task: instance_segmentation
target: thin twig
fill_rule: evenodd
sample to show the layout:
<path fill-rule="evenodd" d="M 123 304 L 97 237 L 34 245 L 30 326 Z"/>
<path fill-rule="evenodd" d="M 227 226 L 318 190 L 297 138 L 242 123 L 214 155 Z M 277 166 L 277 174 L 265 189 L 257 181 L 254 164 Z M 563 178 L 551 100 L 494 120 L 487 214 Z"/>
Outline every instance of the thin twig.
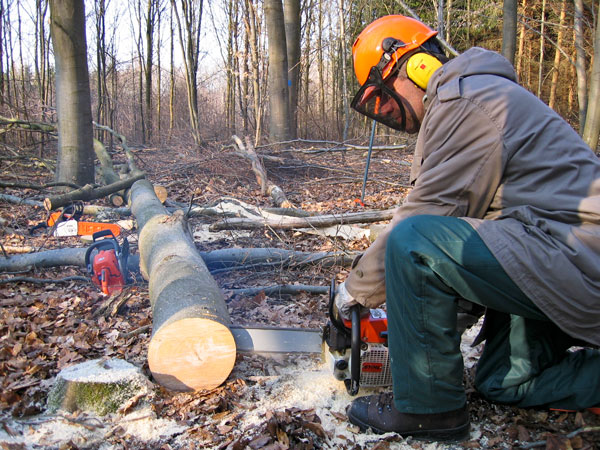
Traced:
<path fill-rule="evenodd" d="M 0 279 L 0 284 L 3 284 L 17 282 L 27 282 L 35 284 L 60 283 L 75 281 L 82 281 L 87 283 L 91 281 L 88 277 L 80 276 L 71 276 L 67 277 L 58 279 L 47 279 L 27 277 L 16 277 L 5 279 Z"/>

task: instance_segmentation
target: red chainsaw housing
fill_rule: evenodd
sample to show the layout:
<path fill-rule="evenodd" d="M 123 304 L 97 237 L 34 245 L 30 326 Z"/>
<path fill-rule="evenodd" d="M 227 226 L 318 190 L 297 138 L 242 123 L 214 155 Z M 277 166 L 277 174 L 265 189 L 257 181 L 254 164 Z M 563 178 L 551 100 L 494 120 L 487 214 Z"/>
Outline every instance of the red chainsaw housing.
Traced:
<path fill-rule="evenodd" d="M 125 285 L 125 281 L 122 273 L 121 272 L 115 251 L 111 249 L 112 250 L 101 250 L 93 257 L 93 275 L 92 280 L 95 285 L 99 286 L 102 292 L 106 294 L 120 293 Z"/>
<path fill-rule="evenodd" d="M 361 341 L 371 344 L 377 343 L 380 344 L 387 344 L 387 317 L 384 311 L 377 309 L 379 310 L 371 310 L 369 314 L 360 320 Z M 344 325 L 348 328 L 352 328 L 352 322 L 349 320 L 344 320 Z"/>

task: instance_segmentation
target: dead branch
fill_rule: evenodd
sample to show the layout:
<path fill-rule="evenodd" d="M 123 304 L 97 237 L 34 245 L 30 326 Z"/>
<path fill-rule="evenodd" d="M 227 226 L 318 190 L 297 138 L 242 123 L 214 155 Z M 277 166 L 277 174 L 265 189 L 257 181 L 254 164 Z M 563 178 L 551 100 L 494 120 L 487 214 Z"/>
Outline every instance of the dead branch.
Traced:
<path fill-rule="evenodd" d="M 107 126 L 102 125 L 95 122 L 93 122 L 94 126 L 95 126 L 99 129 L 109 132 L 119 140 L 128 160 L 128 166 L 131 173 L 135 172 L 139 170 L 135 163 L 134 155 L 130 148 L 128 147 L 126 139 L 124 136 L 118 133 Z"/>
<path fill-rule="evenodd" d="M 587 426 L 578 429 L 570 433 L 565 436 L 566 439 L 571 439 L 576 436 L 583 433 L 600 432 L 600 426 Z M 543 447 L 547 445 L 547 440 L 537 441 L 526 444 L 517 448 L 525 449 L 529 449 L 539 447 Z"/>
<path fill-rule="evenodd" d="M 342 224 L 346 224 L 367 223 L 380 221 L 391 220 L 395 209 L 387 209 L 389 210 L 369 211 L 353 213 L 322 215 L 301 218 L 282 216 L 277 217 L 269 216 L 254 219 L 248 218 L 227 218 L 213 224 L 208 228 L 212 231 L 217 231 L 229 229 L 241 229 L 250 230 L 265 227 L 270 227 L 276 229 L 322 228 Z"/>
<path fill-rule="evenodd" d="M 234 135 L 232 137 L 236 143 L 239 151 L 235 153 L 251 161 L 252 169 L 256 177 L 258 183 L 261 188 L 261 195 L 270 195 L 275 205 L 279 207 L 289 208 L 293 208 L 293 206 L 286 197 L 285 194 L 281 188 L 273 184 L 268 182 L 266 172 L 249 138 L 246 139 L 246 146 L 238 136 Z"/>
<path fill-rule="evenodd" d="M 38 184 L 21 182 L 8 182 L 0 181 L 0 187 L 11 188 L 18 188 L 39 190 L 43 190 L 52 187 L 70 187 L 74 189 L 78 189 L 82 187 L 74 183 L 66 182 L 50 182 L 42 184 Z"/>
<path fill-rule="evenodd" d="M 297 268 L 309 265 L 320 265 L 327 268 L 336 265 L 347 267 L 352 263 L 355 253 L 332 252 L 302 252 L 287 250 L 279 248 L 229 248 L 203 252 L 198 252 L 211 272 L 216 273 L 220 271 L 236 270 L 263 267 Z M 34 269 L 69 266 L 85 267 L 85 256 L 86 248 L 63 248 L 32 253 L 15 255 L 11 255 L 7 258 L 0 258 L 0 273 L 12 273 L 28 271 Z M 133 253 L 128 260 L 128 271 L 135 272 L 139 271 L 139 255 Z"/>
<path fill-rule="evenodd" d="M 283 285 L 266 286 L 229 290 L 236 295 L 255 295 L 263 291 L 267 295 L 296 295 L 303 292 L 313 294 L 327 294 L 329 291 L 329 286 L 317 286 L 300 284 L 296 285 L 285 284 Z"/>
<path fill-rule="evenodd" d="M 14 277 L 7 279 L 0 279 L 0 284 L 3 284 L 19 282 L 25 282 L 35 284 L 50 284 L 70 282 L 77 281 L 88 282 L 92 281 L 89 278 L 81 276 L 71 276 L 58 279 L 48 279 L 28 277 Z"/>
<path fill-rule="evenodd" d="M 75 201 L 80 200 L 87 201 L 104 197 L 112 193 L 131 187 L 132 184 L 145 177 L 145 174 L 141 172 L 137 172 L 131 177 L 106 186 L 95 189 L 92 185 L 87 185 L 80 189 L 60 195 L 45 198 L 44 203 L 45 210 L 54 210 L 72 203 Z"/>

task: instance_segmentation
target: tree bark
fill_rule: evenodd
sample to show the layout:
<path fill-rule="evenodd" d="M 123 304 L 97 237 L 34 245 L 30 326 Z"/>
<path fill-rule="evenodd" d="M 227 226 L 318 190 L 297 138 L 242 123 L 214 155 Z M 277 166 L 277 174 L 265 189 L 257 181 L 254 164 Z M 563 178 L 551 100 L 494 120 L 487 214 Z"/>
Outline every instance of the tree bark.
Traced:
<path fill-rule="evenodd" d="M 286 38 L 288 67 L 290 126 L 290 136 L 292 139 L 297 137 L 297 117 L 299 90 L 300 70 L 301 45 L 300 0 L 285 0 L 284 5 L 285 32 Z"/>
<path fill-rule="evenodd" d="M 341 224 L 347 224 L 371 222 L 390 220 L 395 209 L 360 212 L 359 213 L 337 214 L 307 217 L 304 218 L 284 216 L 276 218 L 268 215 L 264 217 L 255 219 L 243 218 L 229 218 L 211 225 L 209 229 L 215 231 L 229 229 L 256 229 L 268 226 L 275 229 L 292 229 L 313 227 L 318 228 L 326 227 Z"/>
<path fill-rule="evenodd" d="M 140 267 L 141 273 L 149 282 L 149 293 L 153 317 L 153 332 L 148 351 L 149 368 L 158 383 L 171 390 L 184 391 L 216 388 L 228 377 L 234 365 L 236 354 L 235 342 L 228 327 L 231 323 L 223 295 L 196 249 L 182 212 L 171 215 L 156 197 L 151 184 L 144 179 L 132 185 L 130 201 L 132 212 L 138 221 L 139 235 Z"/>
<path fill-rule="evenodd" d="M 270 266 L 282 268 L 287 267 L 299 268 L 309 265 L 318 265 L 324 267 L 338 265 L 349 267 L 355 255 L 354 253 L 330 252 L 300 252 L 276 248 L 228 248 L 206 252 L 199 252 L 210 271 L 218 271 L 242 269 Z M 0 257 L 0 272 L 22 272 L 37 269 L 66 266 L 84 267 L 86 247 L 82 248 L 64 248 L 24 254 L 12 255 L 8 258 Z M 128 269 L 132 272 L 139 272 L 139 254 L 132 254 L 128 259 Z"/>
<path fill-rule="evenodd" d="M 108 195 L 130 187 L 133 183 L 145 177 L 145 173 L 139 172 L 131 177 L 103 187 L 95 188 L 89 184 L 81 188 L 58 196 L 48 197 L 44 199 L 44 207 L 49 211 L 59 208 L 79 200 L 88 201 L 94 199 L 102 198 Z"/>
<path fill-rule="evenodd" d="M 585 126 L 583 132 L 583 140 L 589 145 L 592 150 L 596 151 L 600 132 L 600 108 L 598 104 L 598 100 L 600 95 L 600 21 L 597 21 L 596 26 L 594 44 L 594 55 L 592 68 L 592 72 L 590 78 L 590 87 L 589 98 L 593 100 L 589 104 L 585 121 Z"/>
<path fill-rule="evenodd" d="M 514 65 L 516 48 L 517 18 L 517 0 L 504 0 L 503 7 L 503 28 L 502 51 L 502 55 Z"/>
<path fill-rule="evenodd" d="M 87 63 L 87 53 L 85 27 L 85 13 L 83 0 L 50 0 L 51 20 L 51 32 L 55 58 L 56 76 L 56 96 L 59 136 L 57 173 L 56 174 L 57 181 L 68 181 L 81 185 L 94 182 L 94 155 L 92 147 L 92 119 L 89 77 Z"/>
<path fill-rule="evenodd" d="M 583 17 L 584 13 L 583 0 L 574 0 L 575 8 L 574 31 L 575 36 L 576 58 L 577 88 L 579 107 L 579 131 L 582 135 L 584 133 L 588 101 L 587 90 L 586 57 L 584 43 L 584 38 Z"/>
<path fill-rule="evenodd" d="M 265 0 L 264 8 L 265 12 L 269 47 L 268 51 L 269 57 L 269 79 L 268 83 L 269 89 L 270 119 L 270 138 L 272 142 L 284 141 L 290 139 L 290 116 L 289 101 L 287 48 L 282 0 Z"/>

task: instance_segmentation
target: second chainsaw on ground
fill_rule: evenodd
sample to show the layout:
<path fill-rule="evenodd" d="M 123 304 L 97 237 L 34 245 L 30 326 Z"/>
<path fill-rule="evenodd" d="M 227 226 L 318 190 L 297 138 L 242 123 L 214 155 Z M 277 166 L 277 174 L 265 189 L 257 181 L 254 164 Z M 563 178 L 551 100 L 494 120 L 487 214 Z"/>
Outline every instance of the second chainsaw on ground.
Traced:
<path fill-rule="evenodd" d="M 129 243 L 127 239 L 122 240 L 124 245 L 120 246 L 111 230 L 103 230 L 93 234 L 93 242 L 86 251 L 85 256 L 85 264 L 94 284 L 98 286 L 105 295 L 120 293 L 126 284 L 129 284 L 130 280 L 128 273 L 128 269 Z"/>

